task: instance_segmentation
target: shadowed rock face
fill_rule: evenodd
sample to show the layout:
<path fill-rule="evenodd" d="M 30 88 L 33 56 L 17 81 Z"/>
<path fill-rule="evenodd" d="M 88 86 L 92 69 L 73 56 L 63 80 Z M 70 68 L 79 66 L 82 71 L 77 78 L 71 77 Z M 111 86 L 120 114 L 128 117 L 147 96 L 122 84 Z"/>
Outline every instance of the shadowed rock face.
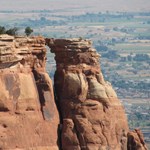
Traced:
<path fill-rule="evenodd" d="M 55 105 L 52 84 L 52 82 L 48 75 L 45 71 L 45 63 L 46 53 L 45 42 L 44 38 L 40 37 L 27 38 L 27 37 L 14 37 L 6 35 L 1 35 L 0 38 L 0 149 L 3 150 L 27 149 L 44 150 L 58 150 L 57 141 L 58 137 L 57 132 L 59 121 L 58 113 Z"/>
<path fill-rule="evenodd" d="M 91 41 L 87 40 L 73 39 L 68 39 L 64 40 L 60 39 L 53 40 L 47 39 L 48 46 L 50 47 L 52 52 L 56 54 L 55 58 L 57 65 L 57 69 L 55 75 L 55 87 L 57 98 L 57 102 L 59 106 L 62 117 L 62 148 L 65 150 L 69 150 L 73 149 L 80 150 L 97 150 L 101 149 L 106 150 L 106 149 L 119 150 L 127 150 L 127 136 L 128 128 L 127 121 L 124 110 L 117 96 L 110 83 L 104 80 L 99 64 L 99 56 L 95 49 L 92 48 Z"/>

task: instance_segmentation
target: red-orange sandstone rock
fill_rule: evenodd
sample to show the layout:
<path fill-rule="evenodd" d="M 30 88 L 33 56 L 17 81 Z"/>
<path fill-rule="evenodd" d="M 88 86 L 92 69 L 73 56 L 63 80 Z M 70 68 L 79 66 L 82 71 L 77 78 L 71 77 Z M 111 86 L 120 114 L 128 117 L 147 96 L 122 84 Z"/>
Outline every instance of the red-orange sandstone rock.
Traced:
<path fill-rule="evenodd" d="M 56 55 L 55 57 L 57 65 L 57 69 L 55 75 L 55 87 L 57 98 L 57 102 L 60 108 L 60 112 L 62 116 L 62 124 L 63 128 L 62 133 L 62 149 L 65 150 L 107 150 L 105 149 L 114 150 L 127 150 L 127 136 L 128 128 L 127 121 L 124 110 L 117 96 L 110 83 L 104 80 L 99 64 L 99 56 L 95 49 L 92 48 L 91 41 L 87 40 L 73 39 L 47 39 L 48 46 L 50 47 L 52 52 Z"/>
<path fill-rule="evenodd" d="M 148 150 L 144 141 L 144 139 L 143 135 L 139 129 L 135 129 L 134 131 L 130 131 L 128 134 L 128 150 Z"/>
<path fill-rule="evenodd" d="M 15 150 L 19 149 L 24 150 L 58 150 L 58 146 L 57 141 L 58 137 L 57 133 L 59 121 L 58 113 L 55 105 L 52 84 L 52 82 L 48 75 L 45 71 L 45 61 L 46 55 L 45 40 L 41 37 L 35 37 L 31 38 L 23 37 L 14 37 L 6 35 L 1 35 L 0 38 L 0 150 Z"/>
<path fill-rule="evenodd" d="M 0 35 L 0 150 L 59 150 L 58 146 L 60 143 L 60 150 L 147 150 L 142 135 L 139 130 L 129 132 L 127 121 L 124 110 L 117 96 L 110 83 L 104 80 L 99 64 L 99 54 L 92 48 L 91 41 L 78 39 L 46 39 L 46 42 L 43 37 L 34 37 L 30 38 L 24 37 L 14 37 L 6 35 Z M 57 69 L 55 75 L 55 93 L 56 91 L 55 101 L 53 91 L 52 82 L 45 70 L 46 52 L 45 42 L 50 47 L 52 52 L 56 55 L 55 57 L 57 65 Z M 60 114 L 60 121 L 55 103 L 56 100 Z M 61 120 L 62 125 L 58 128 L 59 123 Z M 61 133 L 61 139 L 58 137 Z"/>
<path fill-rule="evenodd" d="M 55 53 L 55 58 L 57 66 L 54 79 L 55 81 L 56 100 L 61 115 L 62 127 L 61 141 L 63 150 L 147 150 L 146 145 L 145 147 L 144 139 L 140 132 L 136 130 L 132 132 L 129 132 L 127 121 L 124 110 L 117 96 L 110 83 L 104 80 L 99 64 L 99 55 L 96 50 L 92 48 L 92 44 L 90 40 L 74 39 L 46 39 L 47 45 L 51 48 L 51 52 Z"/>

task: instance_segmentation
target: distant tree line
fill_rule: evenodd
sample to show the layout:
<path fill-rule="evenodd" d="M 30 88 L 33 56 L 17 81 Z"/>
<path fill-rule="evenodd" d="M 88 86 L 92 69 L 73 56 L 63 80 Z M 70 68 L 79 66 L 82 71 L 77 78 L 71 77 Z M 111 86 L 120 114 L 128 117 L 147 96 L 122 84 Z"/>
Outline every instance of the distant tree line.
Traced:
<path fill-rule="evenodd" d="M 0 26 L 0 34 L 6 34 L 14 36 L 16 36 L 18 33 L 19 28 L 15 27 L 8 29 L 7 30 L 4 26 Z M 34 30 L 29 27 L 26 27 L 24 33 L 25 31 L 25 33 L 28 37 L 33 31 Z"/>
<path fill-rule="evenodd" d="M 148 35 L 140 35 L 140 33 L 137 37 L 137 39 L 142 40 L 150 40 L 150 36 Z"/>
<path fill-rule="evenodd" d="M 129 55 L 126 57 L 121 57 L 121 61 L 124 61 L 122 62 L 127 61 L 137 61 L 141 62 L 144 61 L 148 63 L 150 62 L 150 58 L 148 54 L 137 54 L 134 56 Z"/>
<path fill-rule="evenodd" d="M 77 21 L 80 22 L 80 21 L 85 22 L 105 22 L 109 20 L 116 19 L 123 19 L 128 20 L 134 18 L 134 14 L 128 13 L 112 13 L 108 11 L 104 13 L 101 12 L 97 13 L 87 13 L 82 15 L 74 16 L 70 17 L 69 20 L 73 22 Z"/>
<path fill-rule="evenodd" d="M 132 81 L 127 80 L 129 81 L 127 81 L 123 79 L 119 79 L 111 81 L 112 85 L 115 87 L 121 88 L 124 89 L 130 89 L 128 88 L 143 90 L 144 89 L 145 90 L 149 90 L 150 84 L 150 83 L 145 81 L 146 82 L 142 81 L 138 82 L 139 83 Z"/>
<path fill-rule="evenodd" d="M 50 20 L 44 17 L 39 18 L 41 19 L 27 19 L 25 23 L 22 23 L 19 25 L 24 26 L 36 27 L 51 26 L 58 26 L 65 25 L 68 23 L 64 20 Z"/>

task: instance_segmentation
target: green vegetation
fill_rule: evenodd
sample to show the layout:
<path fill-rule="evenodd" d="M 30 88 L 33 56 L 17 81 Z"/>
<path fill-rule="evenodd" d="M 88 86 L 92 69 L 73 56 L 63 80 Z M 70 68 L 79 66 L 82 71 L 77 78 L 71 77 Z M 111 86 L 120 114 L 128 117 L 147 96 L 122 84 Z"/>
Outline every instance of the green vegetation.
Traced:
<path fill-rule="evenodd" d="M 13 27 L 15 28 L 11 28 L 6 31 L 6 34 L 11 35 L 17 35 L 18 29 L 17 27 Z"/>
<path fill-rule="evenodd" d="M 0 34 L 5 34 L 6 32 L 5 27 L 0 26 Z"/>
<path fill-rule="evenodd" d="M 16 36 L 18 33 L 19 28 L 15 27 L 7 29 L 3 26 L 0 26 L 0 34 L 6 34 L 14 36 Z M 28 37 L 33 31 L 34 30 L 29 27 L 26 27 L 25 29 L 25 33 Z"/>
<path fill-rule="evenodd" d="M 29 27 L 26 27 L 25 29 L 25 33 L 28 37 L 33 31 L 34 30 Z"/>
<path fill-rule="evenodd" d="M 11 29 L 6 30 L 4 26 L 0 26 L 0 34 L 4 34 L 13 35 L 17 35 L 18 29 L 17 27 L 9 28 Z"/>

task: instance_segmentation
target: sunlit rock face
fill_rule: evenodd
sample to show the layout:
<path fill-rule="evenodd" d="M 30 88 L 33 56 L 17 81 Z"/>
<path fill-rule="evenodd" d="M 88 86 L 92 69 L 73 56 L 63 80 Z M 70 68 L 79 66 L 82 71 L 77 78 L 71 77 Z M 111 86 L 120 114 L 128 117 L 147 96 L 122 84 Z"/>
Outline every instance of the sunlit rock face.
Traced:
<path fill-rule="evenodd" d="M 58 150 L 57 142 L 58 138 L 57 132 L 59 120 L 57 109 L 54 100 L 54 96 L 53 91 L 52 82 L 45 70 L 46 54 L 45 41 L 43 37 L 34 37 L 30 38 L 24 37 L 14 37 L 6 35 L 0 35 L 0 149 L 3 150 L 27 149 L 38 150 Z"/>
<path fill-rule="evenodd" d="M 125 115 L 124 109 L 121 104 L 117 97 L 117 96 L 110 83 L 104 80 L 99 64 L 99 55 L 96 50 L 92 48 L 92 44 L 90 40 L 74 39 L 46 39 L 47 45 L 51 48 L 51 52 L 55 53 L 55 59 L 57 64 L 54 79 L 56 95 L 56 101 L 60 110 L 62 122 L 62 132 L 61 136 L 62 140 L 62 149 L 65 150 L 108 150 L 127 150 L 127 138 L 128 128 L 127 119 Z"/>

